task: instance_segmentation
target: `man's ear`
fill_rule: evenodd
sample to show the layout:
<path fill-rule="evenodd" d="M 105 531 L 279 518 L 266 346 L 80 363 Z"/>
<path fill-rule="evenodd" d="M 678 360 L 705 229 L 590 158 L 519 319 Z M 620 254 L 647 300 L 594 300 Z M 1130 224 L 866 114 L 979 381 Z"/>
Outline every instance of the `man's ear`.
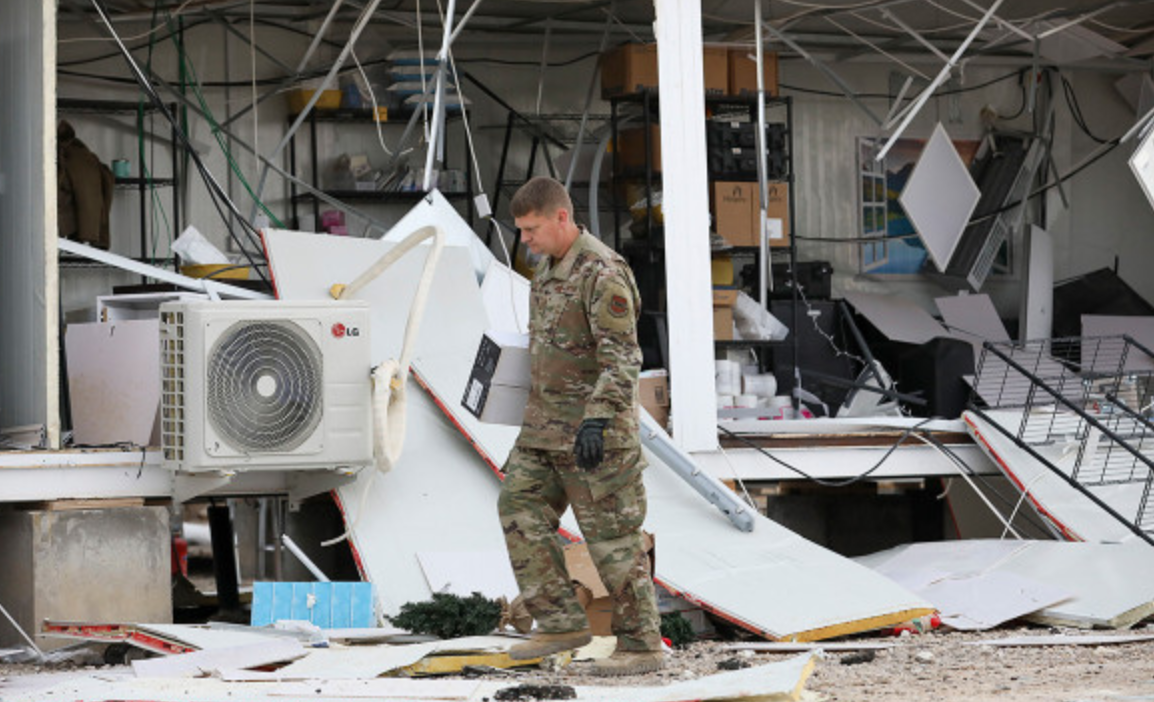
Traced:
<path fill-rule="evenodd" d="M 558 223 L 562 225 L 568 224 L 571 218 L 570 211 L 563 207 L 557 209 L 556 215 Z"/>

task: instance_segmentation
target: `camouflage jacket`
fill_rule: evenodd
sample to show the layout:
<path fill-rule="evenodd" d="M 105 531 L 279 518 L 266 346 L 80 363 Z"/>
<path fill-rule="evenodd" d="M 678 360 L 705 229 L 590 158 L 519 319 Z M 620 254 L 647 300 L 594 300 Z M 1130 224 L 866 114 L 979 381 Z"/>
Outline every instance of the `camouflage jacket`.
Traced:
<path fill-rule="evenodd" d="M 631 448 L 639 446 L 637 399 L 637 386 L 642 357 L 637 341 L 636 324 L 641 302 L 631 269 L 621 257 L 584 229 L 559 263 L 547 258 L 537 267 L 531 288 L 530 327 L 531 389 L 518 444 L 529 448 L 571 450 L 578 428 L 585 418 L 609 418 L 605 433 L 605 448 Z"/>

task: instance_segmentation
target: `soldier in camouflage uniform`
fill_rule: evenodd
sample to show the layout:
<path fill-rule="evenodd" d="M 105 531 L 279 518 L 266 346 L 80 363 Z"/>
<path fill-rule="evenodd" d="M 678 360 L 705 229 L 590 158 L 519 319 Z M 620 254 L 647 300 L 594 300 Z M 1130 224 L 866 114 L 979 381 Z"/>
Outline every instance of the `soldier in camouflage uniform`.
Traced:
<path fill-rule="evenodd" d="M 614 600 L 612 627 L 619 643 L 613 657 L 594 663 L 590 672 L 611 676 L 647 672 L 663 666 L 656 599 L 641 529 L 646 513 L 638 424 L 637 383 L 642 358 L 635 334 L 640 299 L 631 271 L 622 258 L 574 222 L 571 201 L 562 184 L 544 177 L 530 180 L 514 197 L 510 205 L 523 241 L 533 253 L 543 256 L 532 281 L 530 311 L 531 386 L 523 427 L 505 467 L 506 476 L 499 499 L 499 512 L 513 569 L 527 607 L 537 621 L 538 633 L 509 652 L 514 659 L 528 659 L 578 647 L 591 640 L 587 618 L 570 582 L 557 532 L 561 515 L 571 505 L 602 580 Z"/>

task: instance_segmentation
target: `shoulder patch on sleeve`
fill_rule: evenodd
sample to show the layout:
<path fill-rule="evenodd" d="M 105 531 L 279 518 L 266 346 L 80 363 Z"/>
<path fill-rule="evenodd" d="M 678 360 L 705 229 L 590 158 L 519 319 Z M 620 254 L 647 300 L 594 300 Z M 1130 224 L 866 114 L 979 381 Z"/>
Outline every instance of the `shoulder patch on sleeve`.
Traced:
<path fill-rule="evenodd" d="M 635 313 L 633 296 L 629 289 L 620 281 L 612 280 L 604 283 L 597 300 L 595 312 L 598 326 L 605 330 L 622 331 L 632 328 L 635 322 Z"/>

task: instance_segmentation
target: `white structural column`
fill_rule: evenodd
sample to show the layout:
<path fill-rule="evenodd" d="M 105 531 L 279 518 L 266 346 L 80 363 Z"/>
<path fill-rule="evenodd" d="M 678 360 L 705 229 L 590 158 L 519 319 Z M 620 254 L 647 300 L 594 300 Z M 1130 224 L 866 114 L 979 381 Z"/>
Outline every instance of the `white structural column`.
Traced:
<path fill-rule="evenodd" d="M 661 147 L 669 338 L 669 369 L 671 376 L 671 407 L 675 442 L 685 451 L 710 451 L 718 448 L 716 421 L 709 231 L 701 13 L 699 2 L 682 0 L 654 0 L 656 12 L 655 31 L 658 47 Z"/>

